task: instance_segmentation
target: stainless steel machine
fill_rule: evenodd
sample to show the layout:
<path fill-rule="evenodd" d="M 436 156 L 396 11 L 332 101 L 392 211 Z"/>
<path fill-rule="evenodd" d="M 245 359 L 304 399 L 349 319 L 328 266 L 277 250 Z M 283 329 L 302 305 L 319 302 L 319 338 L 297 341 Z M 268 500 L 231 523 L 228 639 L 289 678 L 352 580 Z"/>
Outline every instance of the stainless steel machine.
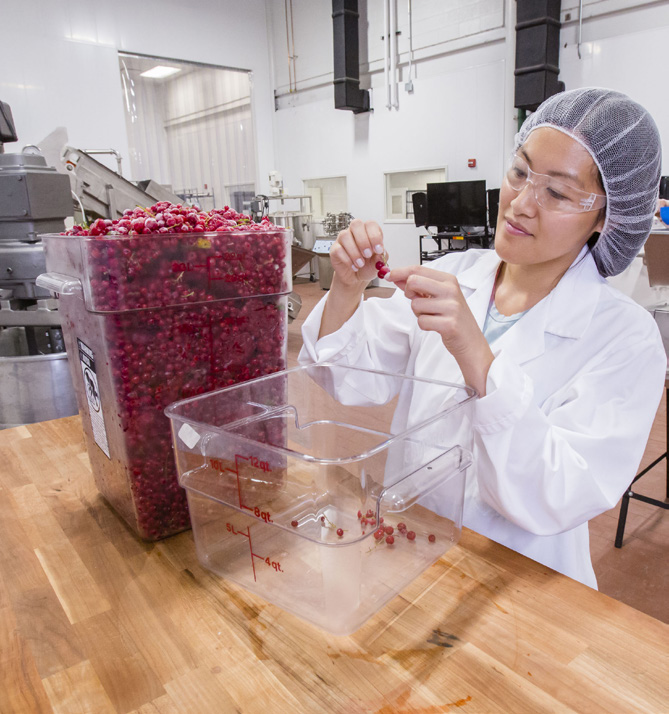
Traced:
<path fill-rule="evenodd" d="M 5 153 L 4 145 L 18 140 L 10 108 L 6 103 L 0 101 L 0 385 L 0 429 L 75 414 L 77 410 L 60 325 L 57 301 L 49 292 L 35 285 L 36 277 L 46 271 L 44 252 L 40 234 L 62 232 L 65 228 L 65 219 L 74 215 L 74 197 L 81 220 L 87 222 L 97 217 L 118 218 L 126 208 L 168 200 L 179 204 L 180 198 L 152 180 L 144 182 L 141 188 L 126 180 L 118 173 L 110 170 L 89 154 L 108 153 L 118 153 L 113 151 L 85 151 L 66 146 L 61 154 L 67 174 L 48 165 L 37 146 L 29 146 L 16 153 Z"/>
<path fill-rule="evenodd" d="M 177 204 L 183 202 L 179 196 L 152 180 L 142 181 L 137 186 L 92 157 L 91 153 L 99 154 L 107 152 L 82 150 L 67 146 L 62 151 L 62 159 L 71 179 L 71 189 L 82 213 L 83 221 L 87 222 L 98 217 L 117 219 L 121 217 L 125 209 L 137 206 L 147 206 L 159 201 L 169 201 Z"/>
<path fill-rule="evenodd" d="M 26 147 L 21 153 L 4 153 L 4 144 L 18 140 L 9 105 L 0 101 L 0 385 L 0 428 L 70 415 L 77 412 L 55 299 L 35 284 L 36 277 L 45 270 L 45 257 L 39 234 L 64 230 L 64 218 L 72 215 L 72 200 L 69 178 L 48 165 L 36 147 Z"/>

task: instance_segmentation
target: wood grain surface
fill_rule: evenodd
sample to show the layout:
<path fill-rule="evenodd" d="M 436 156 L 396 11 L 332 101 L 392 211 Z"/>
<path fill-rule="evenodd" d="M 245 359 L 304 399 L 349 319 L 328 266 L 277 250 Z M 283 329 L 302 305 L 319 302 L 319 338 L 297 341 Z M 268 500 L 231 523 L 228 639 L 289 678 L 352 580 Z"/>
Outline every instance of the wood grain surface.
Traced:
<path fill-rule="evenodd" d="M 0 431 L 0 713 L 113 714 L 333 713 L 422 714 L 453 711 L 467 714 L 569 712 L 628 714 L 669 712 L 669 626 L 552 571 L 466 529 L 459 543 L 351 637 L 331 636 L 203 569 L 198 563 L 190 531 L 152 545 L 138 540 L 103 500 L 94 486 L 78 416 Z"/>

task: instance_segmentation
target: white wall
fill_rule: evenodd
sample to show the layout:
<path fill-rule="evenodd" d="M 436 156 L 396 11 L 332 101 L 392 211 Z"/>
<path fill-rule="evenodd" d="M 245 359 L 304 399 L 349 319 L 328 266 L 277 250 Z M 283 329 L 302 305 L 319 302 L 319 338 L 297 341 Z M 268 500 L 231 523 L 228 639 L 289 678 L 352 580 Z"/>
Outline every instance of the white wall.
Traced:
<path fill-rule="evenodd" d="M 669 174 L 669 93 L 666 89 L 667 60 L 669 45 L 669 2 L 663 2 L 636 9 L 584 21 L 582 31 L 581 59 L 579 59 L 577 46 L 578 26 L 573 22 L 564 26 L 561 35 L 560 77 L 568 88 L 595 86 L 608 87 L 625 93 L 644 106 L 654 117 L 665 146 L 662 175 Z"/>
<path fill-rule="evenodd" d="M 275 115 L 277 169 L 282 172 L 286 193 L 302 192 L 302 179 L 346 174 L 348 183 L 348 211 L 356 217 L 382 221 L 384 214 L 384 172 L 447 166 L 448 181 L 486 179 L 489 188 L 500 187 L 505 148 L 505 117 L 514 113 L 505 95 L 506 46 L 498 40 L 505 35 L 503 0 L 473 3 L 463 0 L 448 3 L 414 0 L 414 50 L 433 59 L 415 64 L 414 93 L 406 93 L 400 83 L 400 110 L 387 111 L 383 73 L 372 68 L 381 67 L 383 15 L 380 3 L 367 3 L 368 18 L 362 1 L 361 33 L 367 33 L 360 43 L 367 48 L 360 58 L 371 71 L 361 77 L 364 85 L 371 86 L 373 112 L 358 115 L 334 109 L 332 81 L 332 24 L 330 4 L 293 0 L 297 86 L 300 91 L 289 93 L 283 5 L 269 4 L 280 110 Z M 419 230 L 410 222 L 384 222 L 383 227 L 393 266 L 419 262 Z M 400 51 L 408 46 L 406 13 L 398 12 L 398 26 L 403 33 Z M 444 47 L 464 46 L 451 24 L 456 23 L 457 32 L 474 34 L 464 42 L 465 50 L 444 54 Z M 477 158 L 477 168 L 467 168 L 469 158 Z M 495 41 L 483 42 L 476 32 L 490 39 L 493 30 Z M 466 14 L 467 6 L 475 8 L 476 16 Z M 441 36 L 434 34 L 439 25 L 435 18 L 441 22 Z M 310 28 L 318 28 L 319 43 Z M 406 8 L 406 3 L 398 2 L 398 8 Z"/>
<path fill-rule="evenodd" d="M 485 178 L 491 186 L 499 186 L 504 161 L 515 127 L 513 103 L 513 44 L 514 0 L 413 0 L 415 73 L 413 94 L 404 93 L 408 55 L 408 27 L 405 1 L 397 1 L 401 74 L 399 111 L 386 110 L 380 58 L 381 17 L 379 0 L 361 0 L 361 82 L 372 89 L 373 112 L 359 116 L 333 108 L 331 3 L 326 0 L 293 0 L 297 91 L 289 92 L 284 4 L 283 0 L 195 0 L 188 8 L 174 0 L 132 2 L 128 0 L 28 0 L 4 4 L 2 14 L 3 41 L 0 45 L 0 98 L 12 106 L 20 142 L 7 147 L 8 152 L 39 141 L 57 126 L 67 127 L 70 143 L 81 148 L 115 148 L 128 158 L 117 50 L 253 70 L 258 191 L 268 192 L 267 173 L 274 168 L 282 172 L 287 193 L 302 192 L 302 179 L 341 175 L 348 176 L 349 210 L 356 216 L 380 220 L 383 214 L 383 172 L 447 165 L 449 179 Z M 561 76 L 568 88 L 600 84 L 627 92 L 651 110 L 669 146 L 669 93 L 664 90 L 665 57 L 669 39 L 669 2 L 645 2 L 641 0 L 585 0 L 580 60 L 576 52 L 578 0 L 562 0 Z M 417 261 L 417 230 L 407 224 L 386 225 L 395 264 Z M 466 159 L 477 158 L 477 169 L 467 169 Z M 276 88 L 278 112 L 271 92 Z"/>
<path fill-rule="evenodd" d="M 361 85 L 372 88 L 373 113 L 358 115 L 334 109 L 331 3 L 293 0 L 297 90 L 289 89 L 284 3 L 267 1 L 278 108 L 275 118 L 277 168 L 283 175 L 287 192 L 300 192 L 303 179 L 336 175 L 348 176 L 349 210 L 354 216 L 381 222 L 383 215 L 383 171 L 417 169 L 447 164 L 449 180 L 486 179 L 490 187 L 499 187 L 505 159 L 517 127 L 517 113 L 513 107 L 513 73 L 515 62 L 515 0 L 413 0 L 415 73 L 414 94 L 407 94 L 402 87 L 407 75 L 408 45 L 407 3 L 397 0 L 401 73 L 399 110 L 387 111 L 381 59 L 383 24 L 381 2 L 360 0 Z M 579 0 L 562 0 L 560 77 L 569 89 L 584 86 L 605 86 L 625 92 L 650 109 L 669 148 L 669 93 L 664 88 L 666 49 L 669 45 L 669 2 L 649 2 L 642 0 L 584 0 L 581 58 L 577 54 Z M 398 265 L 418 262 L 418 230 L 409 224 L 384 223 L 392 264 Z M 467 169 L 467 158 L 477 158 L 477 169 Z M 667 161 L 662 173 L 669 174 Z"/>
<path fill-rule="evenodd" d="M 71 145 L 86 149 L 116 148 L 125 157 L 124 167 L 129 167 L 127 143 L 117 51 L 125 51 L 252 70 L 256 121 L 258 190 L 268 191 L 267 174 L 273 167 L 273 106 L 264 0 L 195 0 L 186 4 L 172 0 L 153 1 L 110 0 L 23 0 L 15 3 L 3 3 L 0 51 L 0 100 L 10 103 L 20 141 L 6 147 L 6 151 L 17 151 L 26 144 L 37 143 L 58 126 L 66 127 Z"/>
<path fill-rule="evenodd" d="M 311 90 L 308 103 L 295 102 L 294 106 L 279 111 L 276 116 L 278 168 L 282 171 L 286 193 L 302 192 L 302 179 L 339 175 L 347 175 L 349 204 L 348 211 L 356 217 L 381 221 L 384 214 L 384 172 L 447 166 L 449 180 L 486 179 L 490 188 L 500 186 L 503 144 L 501 113 L 504 103 L 504 62 L 495 52 L 482 50 L 479 54 L 480 64 L 461 68 L 439 76 L 417 79 L 414 94 L 402 98 L 402 110 L 390 113 L 384 109 L 359 115 L 333 109 L 332 87 Z M 393 265 L 417 263 L 419 230 L 409 223 L 385 223 L 384 229 Z M 477 158 L 477 166 L 474 170 L 467 167 L 468 158 Z M 374 95 L 384 90 L 373 83 Z"/>

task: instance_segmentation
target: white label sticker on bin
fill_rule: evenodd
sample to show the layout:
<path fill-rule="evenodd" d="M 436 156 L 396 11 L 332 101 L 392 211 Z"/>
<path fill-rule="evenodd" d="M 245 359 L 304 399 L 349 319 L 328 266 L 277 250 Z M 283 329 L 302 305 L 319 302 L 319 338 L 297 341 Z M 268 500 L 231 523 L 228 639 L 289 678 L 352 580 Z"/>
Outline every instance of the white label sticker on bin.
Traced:
<path fill-rule="evenodd" d="M 188 423 L 184 423 L 179 430 L 178 435 L 179 437 L 187 447 L 192 449 L 200 440 L 200 436 L 196 430 L 192 428 Z"/>
<path fill-rule="evenodd" d="M 93 351 L 79 339 L 77 339 L 80 363 L 83 375 L 84 388 L 89 408 L 89 414 L 93 435 L 95 441 L 108 458 L 111 458 L 109 448 L 104 419 L 96 370 L 95 360 Z"/>

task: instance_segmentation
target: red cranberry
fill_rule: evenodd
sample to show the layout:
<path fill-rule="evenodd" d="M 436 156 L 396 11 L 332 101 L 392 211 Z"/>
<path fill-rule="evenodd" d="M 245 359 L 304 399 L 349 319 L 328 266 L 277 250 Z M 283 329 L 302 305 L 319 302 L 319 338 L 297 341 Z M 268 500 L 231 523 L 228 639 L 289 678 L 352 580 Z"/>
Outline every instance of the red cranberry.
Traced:
<path fill-rule="evenodd" d="M 111 375 L 118 400 L 118 413 L 114 415 L 126 441 L 127 465 L 118 464 L 119 478 L 129 479 L 140 536 L 150 539 L 161 538 L 189 527 L 185 494 L 176 480 L 168 422 L 162 409 L 174 401 L 284 369 L 285 317 L 275 297 L 285 291 L 283 279 L 287 259 L 282 231 L 268 221 L 257 224 L 229 209 L 205 212 L 160 201 L 149 208 L 127 209 L 120 220 L 96 220 L 87 228 L 75 225 L 66 235 L 96 238 L 85 243 L 93 309 L 104 314 Z M 202 234 L 211 219 L 228 221 L 229 232 Z M 281 443 L 282 435 L 268 426 L 264 438 L 270 443 Z"/>

